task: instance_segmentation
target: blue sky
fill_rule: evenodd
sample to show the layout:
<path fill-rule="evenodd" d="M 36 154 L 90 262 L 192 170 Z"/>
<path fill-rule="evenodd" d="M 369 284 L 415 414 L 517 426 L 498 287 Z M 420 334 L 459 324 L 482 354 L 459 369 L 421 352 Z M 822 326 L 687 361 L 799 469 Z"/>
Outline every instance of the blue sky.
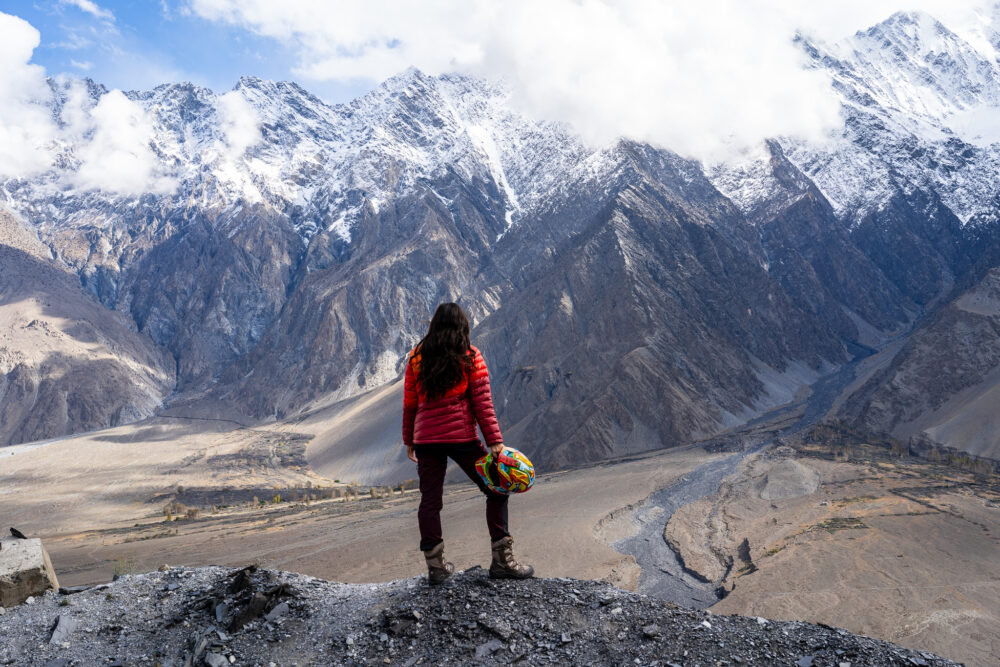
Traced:
<path fill-rule="evenodd" d="M 298 58 L 292 50 L 273 38 L 258 35 L 242 27 L 204 19 L 188 10 L 185 3 L 174 0 L 153 0 L 116 1 L 3 0 L 0 11 L 25 19 L 41 33 L 41 42 L 31 61 L 44 67 L 49 75 L 66 74 L 77 77 L 88 76 L 110 88 L 147 89 L 166 82 L 189 81 L 222 92 L 231 89 L 242 74 L 277 80 L 297 80 L 310 90 L 330 102 L 346 101 L 370 90 L 375 81 L 359 79 L 347 82 L 315 80 L 304 81 L 292 73 Z"/>

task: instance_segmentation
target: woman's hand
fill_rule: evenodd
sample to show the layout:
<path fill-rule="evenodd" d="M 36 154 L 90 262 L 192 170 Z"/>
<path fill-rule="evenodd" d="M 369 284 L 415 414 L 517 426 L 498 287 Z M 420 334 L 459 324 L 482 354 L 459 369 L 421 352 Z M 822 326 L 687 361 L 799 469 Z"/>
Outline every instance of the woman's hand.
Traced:
<path fill-rule="evenodd" d="M 490 451 L 493 455 L 498 456 L 501 454 L 504 446 L 502 442 L 489 446 Z"/>
<path fill-rule="evenodd" d="M 416 464 L 418 461 L 415 451 L 415 447 L 411 445 L 406 446 L 407 452 L 407 457 Z"/>

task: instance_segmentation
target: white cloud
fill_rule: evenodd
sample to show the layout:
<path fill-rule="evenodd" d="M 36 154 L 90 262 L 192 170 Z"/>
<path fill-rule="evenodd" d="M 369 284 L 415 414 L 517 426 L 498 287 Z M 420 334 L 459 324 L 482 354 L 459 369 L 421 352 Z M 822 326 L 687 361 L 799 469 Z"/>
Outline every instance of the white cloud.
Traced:
<path fill-rule="evenodd" d="M 45 169 L 51 163 L 54 138 L 57 130 L 51 118 L 47 103 L 51 98 L 51 92 L 45 79 L 44 69 L 28 62 L 40 39 L 40 33 L 24 20 L 0 12 L 0 177 L 24 177 Z"/>
<path fill-rule="evenodd" d="M 412 65 L 432 74 L 455 70 L 507 80 L 526 112 L 540 117 L 571 122 L 585 136 L 598 143 L 622 135 L 659 144 L 695 157 L 713 158 L 780 133 L 815 138 L 840 125 L 838 107 L 823 73 L 802 70 L 802 54 L 790 41 L 796 30 L 827 40 L 838 39 L 881 20 L 899 8 L 924 9 L 946 22 L 968 24 L 976 13 L 942 0 L 845 0 L 835 3 L 791 2 L 784 0 L 706 0 L 696 3 L 653 0 L 453 0 L 425 0 L 416 4 L 385 0 L 347 0 L 333 4 L 322 0 L 188 0 L 190 11 L 205 18 L 237 25 L 286 44 L 300 59 L 293 75 L 319 81 L 381 80 Z"/>
<path fill-rule="evenodd" d="M 93 63 L 89 61 L 79 61 L 72 59 L 70 61 L 71 66 L 75 68 L 85 72 L 91 70 L 93 67 Z"/>
<path fill-rule="evenodd" d="M 217 97 L 217 108 L 219 113 L 220 125 L 224 137 L 226 154 L 233 159 L 241 158 L 250 147 L 261 141 L 260 120 L 256 111 L 239 91 L 231 91 Z"/>
<path fill-rule="evenodd" d="M 52 118 L 52 90 L 47 82 L 44 69 L 29 62 L 33 51 L 39 45 L 40 33 L 24 20 L 0 12 L 0 178 L 28 178 L 51 169 L 57 153 L 68 150 L 80 166 L 66 174 L 60 185 L 79 190 L 101 189 L 108 192 L 129 195 L 170 192 L 176 187 L 175 181 L 163 172 L 163 165 L 151 147 L 154 132 L 152 118 L 142 107 L 117 90 L 104 94 L 95 105 L 81 83 L 71 84 L 61 112 L 62 128 Z M 72 63 L 78 67 L 86 63 Z"/>
<path fill-rule="evenodd" d="M 114 15 L 111 11 L 101 7 L 91 0 L 60 0 L 60 4 L 74 6 L 82 11 L 102 20 L 113 22 L 115 19 Z"/>
<path fill-rule="evenodd" d="M 153 133 L 153 120 L 141 106 L 129 99 L 120 91 L 114 90 L 102 96 L 90 113 L 92 132 L 89 141 L 76 153 L 81 162 L 72 179 L 73 184 L 80 190 L 97 189 L 127 195 L 138 195 L 146 193 L 165 194 L 176 190 L 176 181 L 162 172 L 162 166 L 150 144 Z"/>
<path fill-rule="evenodd" d="M 484 57 L 475 70 L 504 77 L 513 84 L 514 94 L 531 113 L 555 120 L 567 120 L 592 143 L 604 143 L 622 136 L 664 146 L 684 155 L 712 160 L 757 143 L 762 138 L 786 133 L 816 139 L 840 124 L 839 108 L 825 73 L 803 69 L 804 57 L 791 41 L 793 27 L 778 13 L 745 3 L 716 0 L 693 3 L 664 3 L 653 0 L 639 0 L 612 5 L 601 1 L 506 4 L 499 19 L 504 28 L 490 32 L 483 41 Z"/>

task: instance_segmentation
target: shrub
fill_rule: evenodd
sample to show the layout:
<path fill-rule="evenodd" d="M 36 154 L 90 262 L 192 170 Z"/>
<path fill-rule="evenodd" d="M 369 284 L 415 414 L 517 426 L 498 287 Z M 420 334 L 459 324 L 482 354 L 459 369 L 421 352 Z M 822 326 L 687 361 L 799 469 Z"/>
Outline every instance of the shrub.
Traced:
<path fill-rule="evenodd" d="M 187 506 L 177 501 L 172 501 L 165 506 L 163 511 L 168 521 L 174 520 L 174 518 L 185 514 L 188 510 Z"/>
<path fill-rule="evenodd" d="M 121 556 L 116 558 L 114 567 L 113 568 L 113 575 L 118 576 L 129 574 L 134 574 L 136 567 L 134 560 L 131 556 Z"/>

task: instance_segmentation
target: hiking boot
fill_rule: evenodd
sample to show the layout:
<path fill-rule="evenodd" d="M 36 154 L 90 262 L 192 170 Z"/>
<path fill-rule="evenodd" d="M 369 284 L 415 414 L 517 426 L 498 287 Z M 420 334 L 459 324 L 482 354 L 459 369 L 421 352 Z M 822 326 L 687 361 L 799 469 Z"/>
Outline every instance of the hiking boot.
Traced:
<path fill-rule="evenodd" d="M 440 584 L 450 577 L 454 571 L 454 564 L 444 561 L 443 550 L 444 548 L 443 541 L 432 548 L 424 552 L 425 558 L 428 568 L 428 580 L 429 584 L 434 585 Z"/>
<path fill-rule="evenodd" d="M 513 540 L 509 535 L 492 543 L 492 552 L 493 558 L 489 573 L 491 578 L 506 578 L 523 579 L 532 577 L 534 573 L 533 567 L 529 565 L 522 565 L 515 560 L 512 549 Z"/>

